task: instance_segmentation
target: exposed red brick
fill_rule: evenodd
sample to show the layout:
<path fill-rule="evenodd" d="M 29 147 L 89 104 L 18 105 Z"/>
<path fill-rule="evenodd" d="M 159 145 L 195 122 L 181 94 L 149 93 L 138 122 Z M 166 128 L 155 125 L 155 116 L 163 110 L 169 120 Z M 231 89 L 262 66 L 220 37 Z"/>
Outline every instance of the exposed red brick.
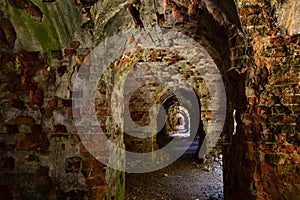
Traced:
<path fill-rule="evenodd" d="M 265 163 L 261 163 L 259 166 L 261 171 L 264 172 L 272 172 L 276 170 L 275 167 L 272 166 L 272 165 Z"/>
<path fill-rule="evenodd" d="M 105 176 L 105 173 L 103 167 L 94 167 L 91 172 L 91 177 L 104 176 Z"/>
<path fill-rule="evenodd" d="M 53 108 L 57 107 L 58 103 L 59 102 L 55 99 L 53 99 L 48 102 L 50 103 L 48 103 L 51 108 Z"/>
<path fill-rule="evenodd" d="M 86 183 L 89 188 L 102 186 L 106 185 L 106 183 L 105 176 L 97 176 L 99 177 L 90 178 L 86 180 Z"/>
<path fill-rule="evenodd" d="M 253 97 L 249 97 L 248 100 L 249 104 L 252 105 L 256 105 L 257 103 L 257 98 Z"/>
<path fill-rule="evenodd" d="M 273 46 L 274 47 L 281 47 L 289 41 L 289 38 L 279 37 L 275 37 L 277 38 L 270 38 L 270 42 Z"/>
<path fill-rule="evenodd" d="M 83 171 L 85 169 L 93 169 L 99 167 L 103 167 L 103 164 L 96 159 L 94 158 L 87 160 L 83 160 L 82 163 L 82 167 Z"/>
<path fill-rule="evenodd" d="M 30 3 L 28 7 L 27 5 L 26 11 L 27 9 L 27 13 L 31 16 L 32 16 L 32 18 L 40 22 L 42 21 L 43 15 L 43 14 L 40 8 L 32 3 Z"/>
<path fill-rule="evenodd" d="M 291 144 L 286 144 L 285 147 L 286 148 L 288 153 L 293 153 L 295 149 L 293 145 Z"/>
<path fill-rule="evenodd" d="M 258 200 L 273 200 L 271 196 L 266 194 L 260 194 L 258 195 L 257 195 L 255 199 Z"/>
<path fill-rule="evenodd" d="M 70 46 L 72 49 L 76 49 L 80 46 L 80 42 L 78 41 L 72 41 L 71 43 L 70 41 Z"/>
<path fill-rule="evenodd" d="M 35 120 L 31 117 L 27 116 L 18 116 L 18 117 L 14 119 L 14 123 L 17 124 L 27 125 L 29 126 L 33 125 Z"/>
<path fill-rule="evenodd" d="M 73 49 L 64 49 L 64 56 L 73 55 L 77 54 L 75 53 L 77 52 Z"/>
<path fill-rule="evenodd" d="M 227 176 L 224 180 L 227 194 L 230 189 L 238 198 L 224 198 L 228 199 L 241 199 L 240 197 L 252 199 L 281 199 L 288 198 L 293 199 L 289 192 L 293 189 L 295 194 L 299 189 L 300 180 L 299 175 L 300 169 L 296 163 L 299 163 L 300 147 L 296 146 L 298 143 L 297 132 L 299 128 L 296 114 L 300 112 L 298 99 L 289 96 L 283 97 L 289 93 L 297 95 L 299 82 L 295 57 L 299 53 L 300 35 L 290 37 L 279 35 L 285 31 L 276 27 L 278 23 L 274 13 L 278 12 L 277 8 L 286 9 L 283 2 L 268 3 L 265 1 L 259 0 L 246 2 L 240 1 L 237 6 L 246 34 L 241 34 L 232 27 L 228 31 L 221 32 L 214 26 L 222 38 L 232 49 L 228 52 L 222 45 L 218 45 L 218 40 L 213 41 L 209 46 L 210 54 L 220 60 L 220 71 L 226 81 L 226 85 L 241 78 L 242 82 L 236 82 L 233 91 L 229 91 L 228 103 L 238 108 L 242 115 L 236 135 L 232 136 L 226 152 L 224 168 Z M 1 61 L 8 62 L 3 66 L 11 66 L 18 71 L 16 76 L 18 80 L 12 80 L 11 87 L 21 90 L 16 96 L 8 99 L 20 98 L 20 101 L 12 100 L 8 106 L 23 110 L 21 115 L 26 115 L 25 110 L 28 96 L 33 97 L 36 90 L 41 87 L 45 88 L 45 95 L 53 95 L 56 86 L 53 81 L 34 84 L 32 79 L 39 67 L 48 68 L 43 65 L 38 52 L 30 52 L 18 53 L 17 65 L 14 53 L 1 53 L 0 57 Z M 16 129 L 24 127 L 17 124 L 28 125 L 31 129 L 31 133 L 16 135 L 16 150 L 31 150 L 37 152 L 39 148 L 48 147 L 47 135 L 43 134 L 40 127 L 34 127 L 35 119 L 19 119 L 9 121 L 14 125 L 9 132 L 15 133 Z M 93 176 L 103 177 L 103 165 L 87 153 L 88 149 L 82 148 L 83 170 Z M 57 66 L 51 66 L 49 77 L 54 81 L 57 74 L 67 73 L 69 58 L 63 58 L 61 50 L 51 51 L 51 56 L 54 60 L 53 64 L 62 59 Z M 80 110 L 71 110 L 71 101 L 64 103 L 61 99 L 53 105 L 49 102 L 49 108 L 43 112 L 43 116 L 53 117 L 52 111 L 58 106 L 65 107 L 69 117 L 73 115 L 80 117 Z M 34 175 L 41 178 L 36 185 L 35 191 L 49 195 L 50 182 L 48 182 L 49 170 Z M 107 199 L 108 185 L 97 187 L 90 183 L 89 194 L 93 199 Z M 104 110 L 110 106 L 104 104 L 98 111 L 105 116 L 100 119 L 105 131 L 110 133 L 115 129 L 106 117 L 111 115 L 110 110 Z M 231 63 L 238 68 L 241 64 L 247 67 L 247 73 L 243 74 L 236 73 L 229 77 L 224 72 L 223 65 L 228 67 Z M 151 55 L 153 61 L 164 61 L 172 63 L 179 60 L 173 58 L 166 60 L 166 52 L 160 52 L 157 56 Z M 240 100 L 244 93 L 244 84 L 254 89 L 253 96 L 249 98 L 247 102 Z M 73 142 L 70 135 L 60 130 L 65 128 L 53 127 L 61 133 L 51 135 L 51 139 L 59 137 Z M 82 50 L 73 50 L 81 45 L 76 41 L 70 44 L 72 49 L 63 51 L 63 55 L 75 55 Z M 132 116 L 137 120 L 147 123 L 146 116 L 141 110 L 135 108 Z M 184 71 L 184 76 L 194 81 L 200 80 L 191 72 L 178 66 L 178 70 Z M 97 143 L 102 140 L 97 138 L 90 143 L 93 150 L 100 150 L 104 147 L 102 143 Z M 187 9 L 178 9 L 173 6 L 173 16 L 179 19 Z M 0 187 L 0 199 L 11 199 L 10 188 L 4 187 L 7 193 L 3 194 Z M 77 0 L 76 4 L 92 5 L 98 0 Z M 19 4 L 23 9 L 29 1 L 19 0 L 11 0 L 11 4 Z M 111 91 L 107 91 L 110 83 L 104 82 L 101 94 L 110 95 Z M 125 67 L 134 63 L 127 58 L 120 61 L 118 65 Z M 196 11 L 197 5 L 190 9 L 190 13 L 202 15 L 207 8 L 201 7 L 201 13 Z M 85 55 L 79 55 L 77 61 L 78 65 L 89 61 Z M 140 108 L 149 106 L 134 98 L 133 104 Z M 203 39 L 200 30 L 198 40 L 206 45 L 211 42 L 206 40 L 206 34 Z M 0 150 L 4 151 L 8 150 L 9 145 L 6 141 L 0 144 Z M 20 199 L 24 198 L 19 191 L 26 192 L 23 186 L 13 196 Z M 30 101 L 28 106 L 42 106 L 42 101 Z M 77 170 L 79 166 L 76 160 L 68 168 Z M 73 92 L 73 97 L 82 97 L 83 92 Z M 261 69 L 266 67 L 271 74 L 263 74 Z M 47 131 L 52 133 L 52 125 L 47 122 Z M 72 199 L 71 195 L 64 191 L 62 196 Z M 271 117 L 268 108 L 276 106 Z M 134 57 L 143 60 L 141 53 L 136 53 Z M 9 185 L 16 185 L 17 180 L 10 180 Z M 226 51 L 232 60 L 227 63 Z M 112 177 L 110 188 L 117 180 Z M 237 98 L 231 96 L 230 92 L 236 92 Z M 224 54 L 217 55 L 219 50 L 224 50 Z M 89 66 L 82 70 L 90 73 Z M 251 160 L 250 164 L 245 162 L 245 158 Z M 10 135 L 1 135 L 4 140 Z M 168 12 L 172 10 L 172 4 L 170 3 Z M 144 82 L 143 76 L 137 81 Z M 211 117 L 209 113 L 206 117 L 208 121 Z M 15 149 L 14 144 L 10 144 L 13 151 Z M 83 131 L 86 127 L 77 127 Z M 127 57 L 134 56 L 127 52 Z M 51 86 L 48 92 L 47 84 Z M 89 115 L 88 109 L 84 114 Z M 192 0 L 193 4 L 199 0 Z M 232 36 L 228 42 L 228 35 Z M 48 55 L 41 59 L 48 59 Z M 280 133 L 286 134 L 282 138 Z M 169 77 L 170 82 L 174 77 Z M 32 95 L 27 95 L 29 90 Z M 246 105 L 248 110 L 243 110 Z M 43 192 L 43 187 L 48 189 Z M 49 2 L 55 0 L 43 0 Z M 18 83 L 22 80 L 22 86 Z M 26 133 L 29 127 L 25 127 Z M 3 127 L 4 133 L 6 123 Z M 34 16 L 34 12 L 29 12 Z M 247 44 L 247 48 L 242 47 Z M 215 50 L 214 45 L 218 46 Z M 116 70 L 118 66 L 114 66 Z"/>
<path fill-rule="evenodd" d="M 33 93 L 32 97 L 31 98 L 31 103 L 30 101 L 31 106 L 35 106 L 35 105 L 39 107 L 41 107 L 43 104 L 44 99 L 43 96 L 43 92 L 39 90 L 35 90 Z"/>
<path fill-rule="evenodd" d="M 260 181 L 261 179 L 260 174 L 258 172 L 254 172 L 253 175 L 253 180 L 256 181 Z"/>
<path fill-rule="evenodd" d="M 45 111 L 45 116 L 48 117 L 52 117 L 53 115 L 53 110 L 51 109 L 45 109 L 44 113 Z"/>
<path fill-rule="evenodd" d="M 98 199 L 105 199 L 105 194 L 106 194 L 108 190 L 108 186 L 102 186 L 98 187 L 100 186 L 96 187 L 96 186 L 92 188 L 89 188 L 88 195 L 90 200 L 91 199 L 95 200 Z"/>
<path fill-rule="evenodd" d="M 67 128 L 63 125 L 54 125 L 54 128 L 56 132 L 67 133 Z"/>
<path fill-rule="evenodd" d="M 300 154 L 300 146 L 296 146 L 295 148 L 296 148 L 298 154 Z"/>
<path fill-rule="evenodd" d="M 16 138 L 16 149 L 19 150 L 23 150 L 27 151 L 31 150 L 38 151 L 43 151 L 48 150 L 49 144 L 49 142 L 46 134 L 34 134 L 31 133 L 26 135 L 22 134 L 18 135 Z"/>

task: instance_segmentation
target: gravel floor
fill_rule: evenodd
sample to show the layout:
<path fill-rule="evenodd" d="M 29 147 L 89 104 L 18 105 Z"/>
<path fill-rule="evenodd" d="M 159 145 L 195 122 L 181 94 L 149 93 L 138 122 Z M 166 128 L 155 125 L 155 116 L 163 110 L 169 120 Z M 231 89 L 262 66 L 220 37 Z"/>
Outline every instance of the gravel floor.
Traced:
<path fill-rule="evenodd" d="M 198 164 L 196 159 L 194 158 L 194 154 L 197 144 L 193 144 L 182 157 L 172 164 L 160 170 L 152 172 L 140 174 L 126 174 L 126 200 L 167 200 L 219 200 L 223 199 L 222 166 L 222 160 L 218 157 L 209 159 L 205 165 Z"/>

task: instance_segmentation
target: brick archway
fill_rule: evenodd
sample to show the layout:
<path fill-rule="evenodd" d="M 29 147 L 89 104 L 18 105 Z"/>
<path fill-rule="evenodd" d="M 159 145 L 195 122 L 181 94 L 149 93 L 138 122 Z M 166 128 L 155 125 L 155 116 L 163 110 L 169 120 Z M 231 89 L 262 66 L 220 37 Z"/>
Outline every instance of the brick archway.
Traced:
<path fill-rule="evenodd" d="M 223 146 L 225 199 L 296 199 L 299 195 L 299 59 L 299 3 L 295 1 L 249 1 L 193 0 L 189 1 L 177 0 L 138 0 L 130 1 L 120 0 L 112 1 L 108 0 L 51 1 L 13 1 L 5 0 L 1 2 L 0 55 L 1 62 L 0 129 L 1 133 L 0 150 L 4 153 L 1 157 L 1 171 L 0 194 L 6 198 L 56 198 L 60 197 L 100 199 L 121 198 L 124 193 L 124 173 L 108 168 L 91 156 L 84 147 L 77 136 L 72 117 L 78 118 L 89 114 L 89 110 L 81 111 L 72 108 L 72 97 L 82 97 L 81 91 L 72 91 L 73 80 L 83 63 L 88 63 L 87 57 L 94 47 L 111 36 L 133 27 L 146 32 L 156 25 L 180 32 L 192 38 L 205 48 L 218 68 L 224 81 L 227 95 L 227 117 L 223 132 L 225 139 Z M 101 90 L 96 93 L 95 101 L 100 105 L 97 111 L 103 115 L 99 120 L 102 126 L 119 146 L 124 146 L 122 131 L 112 119 L 109 103 L 103 99 L 110 97 L 114 81 L 119 74 L 115 73 L 113 65 L 104 75 L 103 81 L 99 83 Z M 234 129 L 233 110 L 236 110 L 236 135 L 231 135 Z M 191 71 L 184 71 L 184 75 L 191 77 Z M 89 73 L 90 67 L 85 67 L 85 73 Z M 134 6 L 138 12 L 131 12 Z"/>

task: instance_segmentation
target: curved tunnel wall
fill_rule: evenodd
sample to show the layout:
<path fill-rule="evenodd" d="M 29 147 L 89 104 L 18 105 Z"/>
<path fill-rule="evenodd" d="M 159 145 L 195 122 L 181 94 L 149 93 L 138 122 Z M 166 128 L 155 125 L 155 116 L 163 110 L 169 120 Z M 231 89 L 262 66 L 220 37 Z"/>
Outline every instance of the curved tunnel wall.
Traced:
<path fill-rule="evenodd" d="M 39 197 L 62 198 L 85 197 L 93 199 L 110 199 L 114 196 L 122 197 L 124 174 L 106 168 L 89 154 L 82 146 L 75 133 L 71 118 L 74 111 L 80 117 L 81 113 L 71 108 L 71 95 L 80 95 L 80 91 L 76 94 L 70 93 L 72 78 L 89 53 L 90 47 L 102 41 L 106 36 L 123 30 L 132 26 L 131 16 L 127 14 L 125 7 L 130 2 L 124 1 L 76 1 L 77 5 L 65 6 L 60 0 L 53 3 L 42 3 L 38 1 L 8 1 L 1 1 L 1 56 L 1 111 L 0 122 L 1 138 L 0 142 L 1 158 L 1 195 L 7 199 L 29 197 Z M 296 199 L 299 193 L 299 103 L 298 99 L 299 93 L 299 33 L 297 21 L 299 4 L 295 1 L 237 1 L 235 5 L 233 1 L 225 5 L 220 1 L 195 1 L 188 3 L 181 1 L 156 1 L 155 6 L 149 1 L 142 1 L 141 18 L 146 28 L 156 23 L 186 33 L 205 47 L 222 73 L 226 88 L 228 100 L 227 106 L 228 110 L 224 133 L 228 136 L 224 148 L 224 182 L 226 199 Z M 112 135 L 120 131 L 111 122 L 110 114 L 106 102 L 101 102 L 99 109 L 103 126 L 111 130 Z M 62 15 L 52 16 L 55 12 L 54 5 L 70 14 L 65 16 L 67 23 L 52 19 Z M 233 125 L 232 110 L 237 109 L 237 135 L 231 136 Z M 15 15 L 14 10 L 22 16 L 27 28 L 20 30 L 23 26 Z M 105 89 L 111 87 L 108 83 L 100 93 L 100 101 L 106 97 Z M 113 73 L 108 71 L 106 81 L 112 84 Z M 52 31 L 47 37 L 37 31 L 49 29 Z M 122 137 L 117 135 L 120 146 L 123 141 Z M 74 32 L 74 39 L 68 40 Z M 66 27 L 72 22 L 74 26 Z"/>

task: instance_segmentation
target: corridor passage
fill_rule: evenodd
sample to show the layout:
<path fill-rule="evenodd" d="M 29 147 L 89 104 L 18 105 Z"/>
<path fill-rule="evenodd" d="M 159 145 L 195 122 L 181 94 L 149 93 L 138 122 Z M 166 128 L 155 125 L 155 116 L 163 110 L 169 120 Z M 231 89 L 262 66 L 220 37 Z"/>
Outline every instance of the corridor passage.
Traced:
<path fill-rule="evenodd" d="M 217 155 L 207 160 L 207 164 L 201 164 L 194 158 L 198 143 L 194 141 L 192 144 L 182 157 L 170 165 L 157 171 L 140 174 L 126 174 L 126 200 L 170 200 L 213 200 L 219 200 L 223 199 L 222 155 Z"/>

